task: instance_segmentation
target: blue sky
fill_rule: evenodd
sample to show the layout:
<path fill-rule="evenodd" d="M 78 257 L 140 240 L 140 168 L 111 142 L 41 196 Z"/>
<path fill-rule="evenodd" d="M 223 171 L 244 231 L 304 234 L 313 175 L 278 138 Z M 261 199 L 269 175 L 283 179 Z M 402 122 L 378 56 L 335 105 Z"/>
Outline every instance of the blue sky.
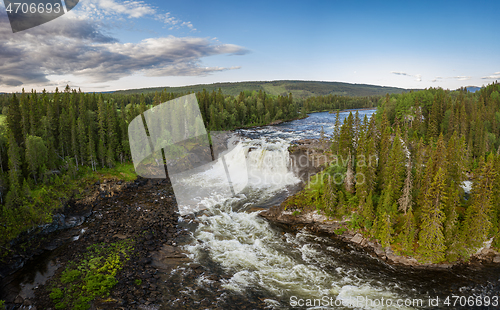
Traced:
<path fill-rule="evenodd" d="M 4 6 L 0 3 L 0 91 L 16 91 L 23 88 L 50 89 L 68 84 L 86 91 L 103 91 L 144 87 L 177 86 L 204 83 L 287 79 L 333 81 L 413 88 L 441 87 L 453 89 L 470 85 L 482 86 L 500 79 L 500 36 L 498 16 L 500 1 L 476 1 L 472 3 L 456 1 L 193 1 L 156 1 L 82 0 L 75 9 L 62 17 L 38 27 L 13 34 L 8 23 Z"/>

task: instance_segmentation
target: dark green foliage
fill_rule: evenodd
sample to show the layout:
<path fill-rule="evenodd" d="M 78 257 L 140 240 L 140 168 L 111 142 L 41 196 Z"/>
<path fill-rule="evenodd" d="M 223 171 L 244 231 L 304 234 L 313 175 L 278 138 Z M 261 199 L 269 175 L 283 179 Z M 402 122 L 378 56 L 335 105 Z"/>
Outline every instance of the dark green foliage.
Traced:
<path fill-rule="evenodd" d="M 402 254 L 407 255 L 413 255 L 414 251 L 414 244 L 416 237 L 416 231 L 417 231 L 415 218 L 413 214 L 411 207 L 403 216 L 402 229 L 397 238 L 397 240 L 400 244 Z"/>
<path fill-rule="evenodd" d="M 292 93 L 295 97 L 300 96 L 303 98 L 320 95 L 325 96 L 330 95 L 339 97 L 342 96 L 367 96 L 384 95 L 387 93 L 401 93 L 408 90 L 394 87 L 384 87 L 372 85 L 342 83 L 338 82 L 294 81 L 291 80 L 287 81 L 253 82 L 220 83 L 207 84 L 179 87 L 135 89 L 116 92 L 122 95 L 139 94 L 143 93 L 150 94 L 154 97 L 154 92 L 161 92 L 165 90 L 172 93 L 180 93 L 199 92 L 205 89 L 210 92 L 221 89 L 224 94 L 235 96 L 242 92 L 254 92 L 265 91 L 276 96 L 283 93 Z"/>
<path fill-rule="evenodd" d="M 8 151 L 9 165 L 9 179 L 10 189 L 7 195 L 6 202 L 7 207 L 12 208 L 16 206 L 20 201 L 21 196 L 20 187 L 22 174 L 21 165 L 21 151 L 15 139 L 14 134 L 10 131 L 9 138 L 9 147 Z"/>
<path fill-rule="evenodd" d="M 37 178 L 45 172 L 43 168 L 47 166 L 48 162 L 48 151 L 44 141 L 41 137 L 34 136 L 28 135 L 26 138 L 26 156 L 25 156 L 28 167 L 36 183 L 37 182 Z"/>
<path fill-rule="evenodd" d="M 97 297 L 108 297 L 111 289 L 117 282 L 116 277 L 117 273 L 122 269 L 125 262 L 129 260 L 129 254 L 133 247 L 133 240 L 124 240 L 119 242 L 108 244 L 95 244 L 87 248 L 87 252 L 75 262 L 70 262 L 53 285 L 49 295 L 53 302 L 56 309 L 62 309 L 85 310 L 90 308 L 90 302 Z"/>
<path fill-rule="evenodd" d="M 497 173 L 494 168 L 494 154 L 489 154 L 486 163 L 482 157 L 473 186 L 472 192 L 471 203 L 466 212 L 464 225 L 466 234 L 465 235 L 465 240 L 470 253 L 474 252 L 475 249 L 481 246 L 483 242 L 487 240 L 490 235 L 490 231 L 492 227 L 492 210 L 494 206 L 492 205 L 493 191 L 493 187 Z"/>
<path fill-rule="evenodd" d="M 349 226 L 375 238 L 385 247 L 391 246 L 397 253 L 416 256 L 421 262 L 434 262 L 467 260 L 481 248 L 485 241 L 493 240 L 492 247 L 500 250 L 500 173 L 500 120 L 500 84 L 494 83 L 473 94 L 461 89 L 453 92 L 436 89 L 387 96 L 380 102 L 378 110 L 370 122 L 365 121 L 361 124 L 354 118 L 347 118 L 342 126 L 337 126 L 334 131 L 331 151 L 332 155 L 355 154 L 354 166 L 349 169 L 364 176 L 365 182 L 356 182 L 354 192 L 343 187 L 350 177 L 343 177 L 344 183 L 336 187 L 326 184 L 321 205 L 317 208 L 338 219 L 351 219 Z M 377 160 L 374 165 L 365 165 L 361 155 L 367 156 L 375 153 Z M 466 194 L 462 187 L 464 181 L 473 181 L 472 193 Z M 346 169 L 345 162 L 339 161 L 339 166 L 326 168 L 325 173 L 330 173 L 339 168 Z M 363 219 L 360 226 L 359 216 Z"/>
<path fill-rule="evenodd" d="M 443 211 L 447 198 L 445 192 L 445 173 L 440 167 L 426 192 L 422 207 L 420 228 L 419 237 L 419 246 L 418 251 L 424 261 L 435 262 L 441 262 L 444 258 L 446 248 L 445 243 L 443 229 L 443 224 L 445 220 L 445 215 Z"/>
<path fill-rule="evenodd" d="M 385 248 L 390 246 L 393 240 L 393 234 L 394 232 L 392 226 L 391 216 L 386 212 L 382 212 L 377 218 L 376 223 L 377 230 L 376 231 L 376 236 L 380 241 L 381 245 Z"/>

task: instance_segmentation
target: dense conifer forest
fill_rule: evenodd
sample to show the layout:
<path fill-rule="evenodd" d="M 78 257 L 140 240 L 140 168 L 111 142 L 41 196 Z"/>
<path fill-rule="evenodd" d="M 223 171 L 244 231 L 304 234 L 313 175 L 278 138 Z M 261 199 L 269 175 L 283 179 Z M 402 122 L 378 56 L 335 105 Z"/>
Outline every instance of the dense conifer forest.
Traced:
<path fill-rule="evenodd" d="M 313 206 L 332 218 L 348 220 L 348 227 L 378 240 L 385 247 L 391 247 L 396 253 L 415 257 L 421 261 L 435 263 L 449 261 L 466 260 L 488 241 L 492 241 L 493 248 L 500 249 L 500 111 L 500 84 L 494 83 L 472 94 L 465 89 L 449 91 L 438 88 L 387 96 L 382 100 L 375 115 L 369 121 L 351 113 L 341 126 L 337 116 L 337 126 L 331 138 L 331 149 L 324 153 L 332 164 L 320 174 L 312 178 L 307 188 L 298 195 L 287 199 L 286 208 L 301 210 Z M 470 192 L 465 190 L 468 181 L 472 186 Z"/>
<path fill-rule="evenodd" d="M 1 244 L 29 228 L 50 221 L 52 211 L 62 205 L 62 196 L 68 195 L 73 184 L 90 172 L 100 169 L 123 169 L 127 164 L 130 172 L 131 155 L 128 140 L 128 123 L 138 115 L 151 107 L 183 95 L 164 91 L 146 94 L 107 94 L 85 93 L 67 87 L 61 92 L 57 89 L 52 93 L 23 92 L 19 94 L 0 94 L 1 119 L 0 132 L 0 238 Z M 200 110 L 208 130 L 227 130 L 243 127 L 268 124 L 274 121 L 285 121 L 299 117 L 299 110 L 290 94 L 286 96 L 271 96 L 263 92 L 242 92 L 236 97 L 223 94 L 220 90 L 209 92 L 203 90 L 197 94 Z"/>
<path fill-rule="evenodd" d="M 291 94 L 274 96 L 261 91 L 245 91 L 236 96 L 224 95 L 221 90 L 209 92 L 204 90 L 196 94 L 205 125 L 210 130 L 226 130 L 294 119 L 313 111 L 337 111 L 336 130 L 331 138 L 332 146 L 326 154 L 332 163 L 325 171 L 312 179 L 308 188 L 287 201 L 288 207 L 301 209 L 313 206 L 334 218 L 349 219 L 349 226 L 379 240 L 384 246 L 393 248 L 397 253 L 414 256 L 425 262 L 455 261 L 469 258 L 485 241 L 492 240 L 494 248 L 500 248 L 500 213 L 498 209 L 500 198 L 500 116 L 500 84 L 494 83 L 473 94 L 464 89 L 449 91 L 438 88 L 384 96 L 355 97 L 331 95 L 311 97 L 297 103 Z M 0 186 L 1 218 L 0 233 L 2 245 L 27 229 L 50 221 L 52 212 L 63 204 L 61 197 L 89 172 L 107 169 L 121 170 L 125 165 L 131 167 L 127 132 L 129 122 L 145 110 L 184 94 L 163 91 L 143 94 L 105 94 L 85 93 L 67 87 L 62 91 L 36 93 L 35 91 L 0 95 Z M 351 113 L 341 126 L 338 110 L 375 107 L 379 108 L 370 121 Z M 472 190 L 467 193 L 464 189 L 465 181 L 471 181 Z"/>

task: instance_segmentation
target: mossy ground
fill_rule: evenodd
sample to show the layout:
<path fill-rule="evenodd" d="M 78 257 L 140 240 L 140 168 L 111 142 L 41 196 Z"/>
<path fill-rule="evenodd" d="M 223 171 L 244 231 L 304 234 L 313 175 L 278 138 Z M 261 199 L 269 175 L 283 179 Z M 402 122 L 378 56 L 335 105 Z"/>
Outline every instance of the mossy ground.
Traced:
<path fill-rule="evenodd" d="M 84 254 L 75 261 L 69 262 L 65 269 L 49 288 L 50 293 L 49 295 L 54 304 L 55 309 L 64 309 L 85 310 L 90 308 L 90 302 L 97 297 L 105 297 L 109 296 L 111 289 L 117 284 L 116 275 L 123 267 L 126 261 L 130 259 L 129 254 L 133 251 L 134 241 L 130 239 L 120 241 L 110 244 L 100 243 L 89 246 Z"/>
<path fill-rule="evenodd" d="M 11 210 L 5 206 L 0 214 L 0 244 L 5 250 L 10 248 L 9 242 L 21 234 L 39 225 L 50 223 L 55 212 L 60 209 L 71 199 L 77 200 L 83 198 L 86 194 L 86 189 L 97 181 L 103 179 L 129 181 L 135 180 L 137 177 L 132 163 L 124 163 L 122 164 L 117 164 L 112 168 L 103 168 L 93 171 L 87 167 L 82 167 L 72 175 L 69 173 L 61 176 L 55 175 L 45 182 L 34 185 L 23 197 L 22 204 Z M 8 250 L 1 251 L 0 258 L 9 254 Z"/>

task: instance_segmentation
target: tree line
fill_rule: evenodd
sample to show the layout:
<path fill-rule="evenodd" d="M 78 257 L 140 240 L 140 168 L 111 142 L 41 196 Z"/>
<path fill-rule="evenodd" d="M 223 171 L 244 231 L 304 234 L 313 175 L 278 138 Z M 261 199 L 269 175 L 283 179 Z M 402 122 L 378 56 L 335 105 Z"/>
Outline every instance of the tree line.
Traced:
<path fill-rule="evenodd" d="M 349 109 L 370 108 L 377 107 L 380 100 L 383 96 L 376 95 L 370 96 L 343 96 L 330 94 L 328 95 L 323 95 L 311 97 L 308 98 L 303 101 L 302 106 L 307 113 L 316 112 L 327 111 L 344 110 Z"/>
<path fill-rule="evenodd" d="M 338 112 L 331 147 L 327 152 L 333 158 L 332 164 L 313 180 L 308 188 L 286 202 L 287 206 L 300 209 L 312 205 L 334 218 L 349 219 L 349 227 L 361 231 L 365 236 L 377 239 L 383 246 L 392 248 L 396 253 L 417 257 L 420 261 L 436 263 L 446 261 L 468 260 L 487 241 L 491 240 L 493 248 L 500 249 L 500 111 L 500 84 L 494 83 L 473 94 L 464 89 L 449 91 L 440 88 L 386 96 L 371 119 L 359 120 L 358 113 L 349 115 L 341 125 Z M 472 183 L 471 192 L 465 191 L 466 180 Z"/>

